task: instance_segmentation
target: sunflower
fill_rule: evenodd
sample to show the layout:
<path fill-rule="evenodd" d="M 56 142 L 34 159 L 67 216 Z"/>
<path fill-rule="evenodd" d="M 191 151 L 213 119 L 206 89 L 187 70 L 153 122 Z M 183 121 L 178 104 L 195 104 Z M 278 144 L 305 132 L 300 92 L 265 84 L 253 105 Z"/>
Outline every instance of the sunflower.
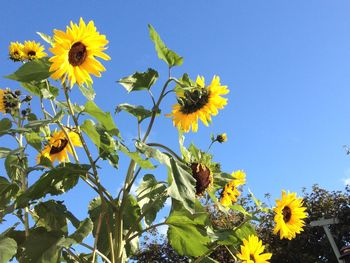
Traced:
<path fill-rule="evenodd" d="M 240 195 L 240 191 L 236 188 L 241 185 L 245 184 L 246 180 L 246 176 L 244 172 L 244 171 L 239 170 L 237 171 L 232 173 L 232 177 L 235 178 L 230 182 L 226 184 L 221 194 L 221 196 L 220 203 L 224 206 L 226 207 L 237 201 L 237 199 Z"/>
<path fill-rule="evenodd" d="M 201 196 L 203 195 L 206 190 L 207 189 L 212 185 L 213 181 L 213 176 L 212 172 L 209 167 L 203 164 L 199 163 L 192 163 L 191 165 L 192 175 L 195 179 L 196 181 L 196 185 L 195 187 L 196 191 L 196 195 Z"/>
<path fill-rule="evenodd" d="M 24 42 L 23 51 L 23 55 L 24 59 L 30 60 L 39 59 L 47 56 L 47 53 L 44 52 L 44 46 L 37 42 L 33 41 L 26 41 Z"/>
<path fill-rule="evenodd" d="M 173 108 L 172 113 L 166 115 L 172 117 L 174 125 L 183 131 L 188 133 L 191 128 L 193 132 L 197 132 L 198 128 L 198 118 L 207 126 L 211 121 L 211 115 L 216 116 L 218 113 L 218 109 L 223 109 L 227 102 L 226 98 L 221 97 L 229 92 L 227 86 L 221 86 L 219 76 L 214 76 L 210 86 L 205 86 L 204 78 L 197 76 L 196 84 L 199 88 L 191 91 L 177 92 L 178 100 L 179 103 L 174 105 Z"/>
<path fill-rule="evenodd" d="M 71 87 L 76 83 L 80 85 L 93 83 L 90 73 L 100 78 L 102 71 L 105 71 L 104 66 L 95 58 L 98 57 L 105 60 L 110 60 L 109 56 L 103 52 L 106 48 L 108 41 L 105 35 L 102 35 L 97 31 L 93 21 L 91 21 L 86 25 L 81 17 L 78 25 L 72 22 L 70 23 L 70 27 L 67 26 L 66 32 L 59 30 L 54 30 L 54 40 L 53 47 L 49 50 L 55 55 L 50 60 L 52 64 L 49 71 L 54 73 L 50 76 L 54 79 L 61 79 L 63 83 L 67 77 Z"/>
<path fill-rule="evenodd" d="M 219 143 L 223 143 L 227 141 L 227 135 L 228 134 L 225 133 L 217 135 L 216 139 Z"/>
<path fill-rule="evenodd" d="M 8 112 L 6 110 L 7 107 L 6 106 L 6 96 L 5 96 L 7 92 L 8 91 L 0 89 L 0 112 L 4 113 Z"/>
<path fill-rule="evenodd" d="M 14 61 L 16 62 L 19 61 L 23 61 L 24 57 L 23 50 L 24 45 L 18 42 L 11 42 L 9 46 L 9 58 Z"/>
<path fill-rule="evenodd" d="M 262 242 L 258 237 L 254 235 L 250 235 L 248 238 L 243 240 L 243 245 L 241 245 L 241 250 L 239 254 L 237 254 L 237 256 L 242 262 L 243 263 L 266 263 L 270 262 L 267 260 L 271 259 L 272 255 L 271 253 L 263 253 L 266 246 L 262 245 Z"/>
<path fill-rule="evenodd" d="M 73 154 L 72 148 L 70 147 L 69 142 L 64 132 L 62 131 L 57 131 L 59 132 L 54 132 L 50 139 L 48 143 L 42 151 L 38 156 L 37 159 L 39 163 L 41 156 L 48 158 L 52 163 L 56 160 L 59 162 L 64 162 L 69 159 L 68 153 Z M 75 146 L 81 147 L 82 145 L 79 137 L 77 133 L 72 131 L 68 131 L 68 135 L 74 147 Z"/>
<path fill-rule="evenodd" d="M 19 109 L 20 104 L 19 95 L 18 91 L 13 92 L 9 89 L 4 89 L 6 90 L 0 89 L 0 112 L 5 113 L 13 113 Z"/>
<path fill-rule="evenodd" d="M 276 207 L 273 209 L 275 213 L 274 222 L 275 220 L 276 225 L 274 229 L 274 234 L 280 233 L 280 239 L 286 238 L 290 240 L 292 239 L 303 230 L 305 223 L 303 219 L 307 217 L 305 210 L 307 209 L 303 205 L 303 198 L 297 198 L 296 193 L 288 193 L 288 194 L 284 191 L 282 191 L 282 200 L 276 200 Z"/>

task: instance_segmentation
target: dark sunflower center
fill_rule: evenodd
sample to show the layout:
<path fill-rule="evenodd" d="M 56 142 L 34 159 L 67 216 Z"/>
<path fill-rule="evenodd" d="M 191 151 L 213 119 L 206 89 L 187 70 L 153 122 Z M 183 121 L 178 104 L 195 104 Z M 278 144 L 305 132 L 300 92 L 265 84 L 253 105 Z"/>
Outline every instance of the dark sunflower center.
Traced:
<path fill-rule="evenodd" d="M 62 139 L 61 138 L 60 143 L 61 141 L 60 146 L 57 147 L 53 146 L 51 147 L 50 154 L 55 154 L 60 152 L 67 146 L 68 142 L 68 140 L 66 139 Z"/>
<path fill-rule="evenodd" d="M 29 51 L 28 54 L 28 56 L 35 56 L 36 54 L 36 52 L 34 51 Z M 18 54 L 18 53 L 16 50 L 17 54 Z"/>
<path fill-rule="evenodd" d="M 196 181 L 196 194 L 198 195 L 203 194 L 203 193 L 211 183 L 210 174 L 210 170 L 204 165 L 202 165 L 197 163 L 193 163 L 191 164 L 192 174 Z"/>
<path fill-rule="evenodd" d="M 287 206 L 285 207 L 284 207 L 282 211 L 283 217 L 284 222 L 288 223 L 291 218 L 292 214 L 291 209 Z"/>
<path fill-rule="evenodd" d="M 78 42 L 73 44 L 69 52 L 68 57 L 69 63 L 73 66 L 80 66 L 85 60 L 87 56 L 87 53 L 86 46 L 80 42 Z"/>
<path fill-rule="evenodd" d="M 209 92 L 206 90 L 201 91 L 197 90 L 191 91 L 193 92 L 187 91 L 185 92 L 184 97 L 179 99 L 179 104 L 180 102 L 181 107 L 180 111 L 185 114 L 190 114 L 202 108 L 208 103 L 209 97 Z"/>

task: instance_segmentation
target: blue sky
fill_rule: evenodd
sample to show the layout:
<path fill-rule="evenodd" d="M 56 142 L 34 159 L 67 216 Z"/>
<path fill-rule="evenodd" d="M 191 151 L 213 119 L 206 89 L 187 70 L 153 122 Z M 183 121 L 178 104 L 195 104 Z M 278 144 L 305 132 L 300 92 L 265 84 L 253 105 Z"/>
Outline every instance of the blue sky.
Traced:
<path fill-rule="evenodd" d="M 95 101 L 104 110 L 113 111 L 115 106 L 121 103 L 141 104 L 145 102 L 149 106 L 150 102 L 144 93 L 127 94 L 115 81 L 136 71 L 144 71 L 149 67 L 155 68 L 161 76 L 153 90 L 157 95 L 166 77 L 166 65 L 158 59 L 148 35 L 147 23 L 151 23 L 169 47 L 185 58 L 183 66 L 173 70 L 173 76 L 179 77 L 186 72 L 193 78 L 202 74 L 209 82 L 215 73 L 220 76 L 222 84 L 228 85 L 230 89 L 228 106 L 213 120 L 213 125 L 208 128 L 201 124 L 198 133 L 187 135 L 186 143 L 193 141 L 205 150 L 208 146 L 210 133 L 226 132 L 229 139 L 227 143 L 213 146 L 216 161 L 221 162 L 223 169 L 228 172 L 239 169 L 246 170 L 249 188 L 260 198 L 269 191 L 274 199 L 279 197 L 281 189 L 300 192 L 303 186 L 310 188 L 315 182 L 330 190 L 344 189 L 344 179 L 350 180 L 350 157 L 346 155 L 343 145 L 350 144 L 350 33 L 349 1 L 326 1 L 322 0 L 298 1 L 232 1 L 158 1 L 8 1 L 2 3 L 0 30 L 1 34 L 0 49 L 0 76 L 12 73 L 19 65 L 7 60 L 7 49 L 10 41 L 40 40 L 35 31 L 51 34 L 53 29 L 65 29 L 71 20 L 77 23 L 81 16 L 85 21 L 94 20 L 99 31 L 107 36 L 110 43 L 107 52 L 113 60 L 104 63 L 107 70 L 100 79 L 94 78 L 94 85 L 97 95 Z M 85 216 L 88 203 L 95 195 L 81 182 L 78 188 L 62 197 L 71 210 L 77 211 L 81 219 Z M 158 141 L 177 149 L 177 132 L 168 118 L 162 117 L 157 121 L 149 141 Z M 126 159 L 121 157 L 121 170 L 104 169 L 101 178 L 114 195 L 124 177 Z M 136 134 L 135 121 L 122 113 L 114 119 L 130 146 Z M 164 102 L 161 113 L 169 113 L 175 98 L 170 96 Z M 17 83 L 1 78 L 0 87 L 17 88 Z M 72 92 L 79 102 L 84 103 L 84 99 L 76 88 Z M 4 168 L 0 167 L 0 175 L 4 175 Z"/>

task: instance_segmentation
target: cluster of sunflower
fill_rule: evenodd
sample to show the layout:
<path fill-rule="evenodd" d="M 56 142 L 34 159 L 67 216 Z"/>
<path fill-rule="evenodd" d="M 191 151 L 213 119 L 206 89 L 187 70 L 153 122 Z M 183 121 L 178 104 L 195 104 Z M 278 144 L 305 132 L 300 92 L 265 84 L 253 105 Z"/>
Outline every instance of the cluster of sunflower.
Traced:
<path fill-rule="evenodd" d="M 86 24 L 81 18 L 79 24 L 71 23 L 65 31 L 55 30 L 50 50 L 54 55 L 48 60 L 52 63 L 50 67 L 51 77 L 64 83 L 68 82 L 70 87 L 76 85 L 89 85 L 93 82 L 91 75 L 100 77 L 105 68 L 97 59 L 110 60 L 109 56 L 104 53 L 108 41 L 105 36 L 100 34 L 92 21 Z M 188 87 L 182 87 L 175 89 L 178 103 L 173 106 L 171 114 L 166 115 L 172 119 L 174 125 L 183 132 L 197 132 L 199 119 L 207 126 L 212 122 L 212 116 L 217 115 L 219 110 L 223 109 L 227 103 L 227 98 L 221 97 L 229 93 L 227 86 L 222 86 L 218 76 L 214 76 L 210 84 L 206 86 L 204 77 L 197 76 L 196 82 L 188 81 Z M 281 239 L 286 238 L 290 240 L 303 230 L 306 214 L 302 199 L 297 197 L 295 193 L 287 193 L 283 190 L 281 199 L 276 201 L 276 207 L 274 208 L 276 225 L 274 230 L 275 234 L 279 233 Z M 81 139 L 75 130 L 65 129 L 53 132 L 38 157 L 38 163 L 43 156 L 53 162 L 64 162 L 69 161 L 68 153 L 73 155 L 75 146 L 82 147 Z M 196 180 L 196 195 L 201 196 L 213 183 L 214 179 L 213 175 L 217 168 L 205 153 L 202 157 L 186 160 L 189 164 L 193 176 Z M 264 253 L 264 246 L 257 236 L 252 235 L 244 240 L 237 257 L 247 263 L 268 262 L 272 255 L 271 253 Z M 14 61 L 26 61 L 43 58 L 47 56 L 42 45 L 33 41 L 25 41 L 24 44 L 12 42 L 9 47 L 9 56 Z M 232 178 L 221 191 L 219 203 L 224 207 L 228 208 L 235 203 L 240 195 L 240 187 L 246 183 L 246 174 L 241 170 L 232 173 Z M 0 112 L 7 113 L 16 101 L 18 96 L 9 90 L 0 90 Z M 216 141 L 222 143 L 227 141 L 227 134 L 223 133 L 212 139 L 212 143 Z"/>
<path fill-rule="evenodd" d="M 212 82 L 206 87 L 203 77 L 197 77 L 195 84 L 191 83 L 193 88 L 189 90 L 180 89 L 177 93 L 178 104 L 174 105 L 172 113 L 167 116 L 172 117 L 175 126 L 184 132 L 189 132 L 192 127 L 192 132 L 197 132 L 199 119 L 207 126 L 211 121 L 211 116 L 218 115 L 218 110 L 223 109 L 228 99 L 221 97 L 229 92 L 227 86 L 221 86 L 220 79 L 218 76 L 214 76 Z M 303 207 L 303 202 L 302 198 L 298 198 L 295 193 L 287 193 L 283 190 L 282 195 L 282 199 L 276 201 L 276 207 L 273 209 L 275 213 L 274 219 L 275 223 L 274 234 L 279 234 L 281 239 L 285 238 L 290 240 L 303 230 L 304 220 L 307 216 L 305 207 Z M 242 242 L 241 252 L 237 254 L 238 258 L 247 263 L 254 262 L 266 262 L 272 257 L 272 253 L 264 253 L 265 248 L 257 236 L 252 235 Z M 240 194 L 239 187 L 245 184 L 246 180 L 246 176 L 244 172 L 240 170 L 232 173 L 232 180 L 226 184 L 221 192 L 220 202 L 224 207 L 228 207 L 236 202 Z M 206 164 L 192 162 L 191 167 L 193 176 L 196 180 L 196 194 L 201 196 L 206 188 L 213 184 L 213 180 L 212 170 L 207 162 Z M 227 134 L 219 134 L 215 139 L 212 139 L 212 143 L 216 141 L 221 143 L 227 141 Z"/>
<path fill-rule="evenodd" d="M 17 42 L 11 42 L 9 48 L 9 58 L 15 62 L 20 61 L 28 61 L 36 59 L 39 59 L 47 56 L 47 53 L 44 52 L 44 46 L 37 42 L 33 41 L 25 41 L 24 44 Z"/>

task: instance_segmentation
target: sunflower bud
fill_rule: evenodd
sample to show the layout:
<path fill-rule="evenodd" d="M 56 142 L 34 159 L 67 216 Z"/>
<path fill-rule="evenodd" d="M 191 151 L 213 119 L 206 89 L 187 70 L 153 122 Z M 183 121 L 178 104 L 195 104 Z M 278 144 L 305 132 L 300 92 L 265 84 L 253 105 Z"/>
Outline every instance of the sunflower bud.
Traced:
<path fill-rule="evenodd" d="M 226 133 L 221 134 L 217 135 L 216 139 L 219 143 L 223 143 L 227 141 L 227 137 Z"/>

